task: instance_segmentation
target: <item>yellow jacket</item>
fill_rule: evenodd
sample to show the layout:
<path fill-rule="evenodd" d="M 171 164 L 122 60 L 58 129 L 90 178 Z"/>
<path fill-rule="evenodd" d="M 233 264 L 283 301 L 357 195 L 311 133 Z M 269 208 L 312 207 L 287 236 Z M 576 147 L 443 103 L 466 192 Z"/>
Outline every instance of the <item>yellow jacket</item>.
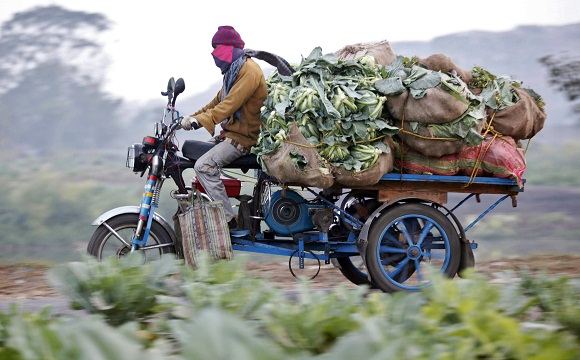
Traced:
<path fill-rule="evenodd" d="M 249 57 L 240 69 L 239 73 L 228 95 L 221 101 L 221 89 L 212 101 L 200 110 L 193 114 L 200 124 L 213 136 L 215 131 L 215 125 L 221 123 L 223 128 L 225 137 L 230 138 L 244 147 L 249 148 L 256 143 L 260 129 L 260 110 L 267 95 L 267 87 L 262 70 L 259 65 Z M 240 119 L 235 118 L 235 113 L 239 110 Z M 225 119 L 229 120 L 222 123 Z"/>

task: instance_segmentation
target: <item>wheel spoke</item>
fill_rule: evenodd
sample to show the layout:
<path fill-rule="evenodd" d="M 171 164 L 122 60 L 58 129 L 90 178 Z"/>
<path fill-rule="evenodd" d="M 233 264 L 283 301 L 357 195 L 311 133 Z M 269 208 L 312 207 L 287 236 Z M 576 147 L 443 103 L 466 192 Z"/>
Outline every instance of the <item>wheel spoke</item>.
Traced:
<path fill-rule="evenodd" d="M 415 234 L 413 233 L 418 233 L 418 229 L 422 228 L 421 227 L 419 219 L 413 218 L 404 218 L 403 221 L 409 232 Z"/>
<path fill-rule="evenodd" d="M 386 266 L 390 265 L 393 261 L 396 261 L 402 258 L 400 254 L 396 254 L 394 255 L 388 256 L 384 258 L 381 259 L 381 263 Z"/>
<path fill-rule="evenodd" d="M 428 221 L 427 221 L 420 234 L 417 243 L 417 244 L 420 248 L 422 244 L 427 235 L 433 227 L 434 225 L 432 222 Z"/>
<path fill-rule="evenodd" d="M 399 221 L 397 224 L 397 226 L 403 234 L 405 239 L 410 247 L 414 245 L 411 235 L 409 233 L 404 221 Z"/>
<path fill-rule="evenodd" d="M 402 254 L 406 253 L 406 250 L 399 248 L 390 246 L 382 245 L 380 247 L 380 252 L 383 253 L 393 253 Z"/>
<path fill-rule="evenodd" d="M 409 278 L 409 269 L 411 265 L 409 262 L 403 267 L 402 272 L 400 278 L 400 280 L 404 282 L 405 281 Z"/>
<path fill-rule="evenodd" d="M 392 234 L 387 231 L 384 236 L 385 237 L 390 241 L 396 244 L 400 243 L 399 242 Z"/>
<path fill-rule="evenodd" d="M 105 222 L 103 222 L 103 225 L 108 229 L 111 234 L 126 246 L 130 247 L 130 245 L 124 238 L 120 236 L 118 232 L 116 231 L 110 226 Z"/>
<path fill-rule="evenodd" d="M 410 260 L 409 258 L 405 258 L 397 265 L 393 271 L 389 273 L 389 275 L 392 279 L 393 278 L 399 274 L 403 268 L 409 261 Z"/>

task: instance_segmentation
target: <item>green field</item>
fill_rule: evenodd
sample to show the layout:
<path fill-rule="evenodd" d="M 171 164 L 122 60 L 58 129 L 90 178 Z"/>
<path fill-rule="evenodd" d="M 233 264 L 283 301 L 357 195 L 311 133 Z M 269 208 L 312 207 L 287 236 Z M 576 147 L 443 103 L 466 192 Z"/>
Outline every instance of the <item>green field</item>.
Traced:
<path fill-rule="evenodd" d="M 197 270 L 193 271 L 168 257 L 144 265 L 140 256 L 130 256 L 120 260 L 110 258 L 103 262 L 90 261 L 62 264 L 50 270 L 49 279 L 59 292 L 69 300 L 72 308 L 85 310 L 84 314 L 52 315 L 49 309 L 38 313 L 0 312 L 0 358 L 5 359 L 176 359 L 313 359 L 539 359 L 577 359 L 580 352 L 580 284 L 574 279 L 533 275 L 525 273 L 509 274 L 511 281 L 497 286 L 480 276 L 469 274 L 465 280 L 451 280 L 430 274 L 433 285 L 420 292 L 387 294 L 362 287 L 354 288 L 339 287 L 318 292 L 305 282 L 288 292 L 276 288 L 273 284 L 248 274 L 240 259 L 210 263 L 203 256 L 199 257 Z"/>

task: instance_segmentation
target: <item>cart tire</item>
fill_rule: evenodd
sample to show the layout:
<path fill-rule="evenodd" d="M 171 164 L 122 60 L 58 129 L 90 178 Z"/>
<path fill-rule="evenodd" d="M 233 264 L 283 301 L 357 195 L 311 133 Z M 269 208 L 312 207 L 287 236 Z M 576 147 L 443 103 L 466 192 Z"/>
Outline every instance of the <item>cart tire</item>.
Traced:
<path fill-rule="evenodd" d="M 358 257 L 339 257 L 335 259 L 338 264 L 338 268 L 340 271 L 348 280 L 356 285 L 370 285 L 368 278 L 368 274 L 355 265 L 352 260 L 354 258 L 361 258 L 357 256 Z"/>
<path fill-rule="evenodd" d="M 458 276 L 463 277 L 462 275 L 465 270 L 471 269 L 475 267 L 475 260 L 473 251 L 471 248 L 470 243 L 461 242 L 461 257 L 460 264 L 458 268 Z"/>
<path fill-rule="evenodd" d="M 444 214 L 430 206 L 417 203 L 408 203 L 391 208 L 377 218 L 370 231 L 366 253 L 366 265 L 374 285 L 386 292 L 405 291 L 416 291 L 428 285 L 424 263 L 429 262 L 442 273 L 451 278 L 455 276 L 458 270 L 461 258 L 460 241 L 454 226 Z"/>
<path fill-rule="evenodd" d="M 374 287 L 369 280 L 369 276 L 366 271 L 364 261 L 361 256 L 354 256 L 352 257 L 342 257 L 336 258 L 336 266 L 343 275 L 351 282 L 356 285 L 367 285 L 374 289 Z M 376 199 L 370 198 L 365 198 L 364 196 L 358 197 L 350 193 L 343 198 L 340 207 L 341 209 L 347 211 L 350 215 L 355 215 L 354 209 L 349 209 L 353 201 L 364 202 L 368 210 L 369 215 L 381 205 Z M 352 261 L 361 259 L 362 263 L 358 266 Z M 351 226 L 344 222 L 343 226 L 351 231 Z M 364 222 L 367 217 L 358 219 Z"/>

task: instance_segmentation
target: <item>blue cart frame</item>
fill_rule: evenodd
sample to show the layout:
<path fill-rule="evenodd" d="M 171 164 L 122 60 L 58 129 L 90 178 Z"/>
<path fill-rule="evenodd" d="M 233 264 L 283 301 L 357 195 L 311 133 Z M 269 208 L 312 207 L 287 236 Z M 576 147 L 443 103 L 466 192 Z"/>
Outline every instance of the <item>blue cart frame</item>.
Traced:
<path fill-rule="evenodd" d="M 319 232 L 309 232 L 290 238 L 266 239 L 260 232 L 254 237 L 250 237 L 247 231 L 236 232 L 232 233 L 232 245 L 234 250 L 265 254 L 286 256 L 291 258 L 298 257 L 300 267 L 304 267 L 304 259 L 311 259 L 328 263 L 334 258 L 362 255 L 361 244 L 365 245 L 369 235 L 369 231 L 374 219 L 397 205 L 410 202 L 429 203 L 448 217 L 455 226 L 460 239 L 470 250 L 477 249 L 478 243 L 468 241 L 465 234 L 506 199 L 511 198 L 513 207 L 517 206 L 516 196 L 525 190 L 515 180 L 490 177 L 476 177 L 472 179 L 466 176 L 447 176 L 388 173 L 383 176 L 377 185 L 361 189 L 352 189 L 352 191 L 374 191 L 382 205 L 371 214 L 365 222 L 358 220 L 333 203 L 320 196 L 317 192 L 309 188 L 304 189 L 333 210 L 335 215 L 353 228 L 347 238 L 337 242 L 329 239 L 327 233 Z M 471 223 L 464 227 L 453 213 L 474 196 L 479 201 L 480 194 L 496 194 L 499 198 L 480 213 Z M 445 207 L 448 193 L 465 193 L 466 197 L 449 209 Z"/>

